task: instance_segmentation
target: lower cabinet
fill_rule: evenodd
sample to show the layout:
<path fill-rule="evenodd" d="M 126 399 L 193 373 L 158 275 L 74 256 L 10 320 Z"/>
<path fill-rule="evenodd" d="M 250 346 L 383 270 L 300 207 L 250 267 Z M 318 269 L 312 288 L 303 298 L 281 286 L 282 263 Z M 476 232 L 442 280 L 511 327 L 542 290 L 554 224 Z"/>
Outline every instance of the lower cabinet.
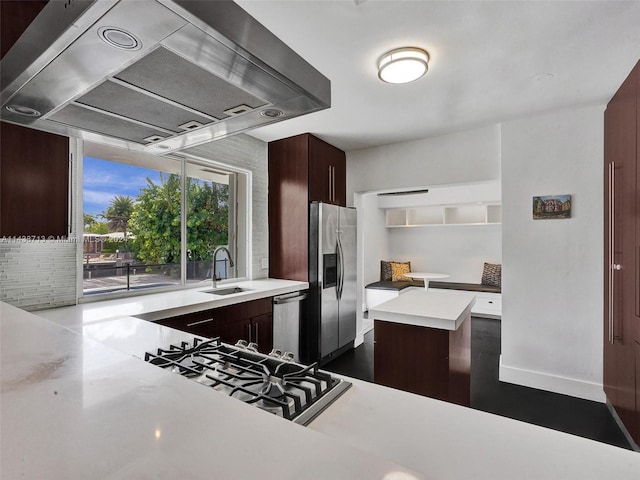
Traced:
<path fill-rule="evenodd" d="M 272 297 L 266 298 L 193 313 L 158 320 L 157 323 L 197 335 L 210 338 L 219 337 L 225 343 L 234 344 L 239 340 L 244 340 L 258 344 L 258 350 L 263 353 L 269 353 L 273 347 Z"/>
<path fill-rule="evenodd" d="M 470 366 L 471 362 L 470 343 L 470 319 L 467 319 L 454 331 L 398 323 L 378 320 L 374 320 L 374 383 L 470 407 Z"/>
<path fill-rule="evenodd" d="M 273 321 L 271 312 L 251 318 L 250 321 L 249 327 L 251 334 L 251 341 L 258 343 L 258 349 L 263 353 L 269 353 L 273 348 Z"/>

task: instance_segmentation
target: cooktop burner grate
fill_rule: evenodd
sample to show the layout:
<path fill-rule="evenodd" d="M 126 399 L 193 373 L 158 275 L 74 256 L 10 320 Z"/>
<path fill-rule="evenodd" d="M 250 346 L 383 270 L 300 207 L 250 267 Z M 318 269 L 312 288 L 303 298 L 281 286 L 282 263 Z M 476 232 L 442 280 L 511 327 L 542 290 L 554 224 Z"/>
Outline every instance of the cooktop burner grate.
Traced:
<path fill-rule="evenodd" d="M 316 363 L 307 366 L 291 362 L 291 356 L 275 351 L 268 355 L 257 353 L 252 347 L 241 342 L 233 346 L 221 342 L 219 338 L 204 340 L 197 337 L 191 343 L 185 342 L 165 348 L 159 348 L 156 353 L 147 352 L 144 360 L 160 367 L 189 378 L 199 383 L 289 420 L 306 425 L 348 388 L 351 384 L 326 372 L 320 371 Z"/>

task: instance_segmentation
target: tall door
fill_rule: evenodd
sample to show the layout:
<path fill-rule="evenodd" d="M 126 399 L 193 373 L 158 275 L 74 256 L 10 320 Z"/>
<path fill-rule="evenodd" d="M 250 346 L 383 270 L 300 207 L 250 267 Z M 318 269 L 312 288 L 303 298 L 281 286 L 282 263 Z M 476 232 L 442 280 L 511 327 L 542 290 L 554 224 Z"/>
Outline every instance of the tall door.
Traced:
<path fill-rule="evenodd" d="M 634 69 L 636 80 L 636 183 L 635 187 L 636 199 L 635 225 L 636 223 L 635 248 L 635 286 L 634 290 L 635 294 L 635 340 L 640 346 L 640 60 Z M 638 421 L 638 425 L 636 433 L 636 441 L 640 446 L 640 381 L 636 381 L 636 393 L 637 397 L 636 406 Z M 637 378 L 640 378 L 640 357 L 636 357 L 636 366 Z"/>
<path fill-rule="evenodd" d="M 324 357 L 337 349 L 339 345 L 338 281 L 339 277 L 338 252 L 338 236 L 339 207 L 329 204 L 319 203 L 319 231 L 320 243 L 318 247 L 320 271 L 322 278 L 319 286 L 320 296 L 320 358 Z"/>
<path fill-rule="evenodd" d="M 605 278 L 604 385 L 607 396 L 631 435 L 635 436 L 636 393 L 634 344 L 638 327 L 638 252 L 636 234 L 638 210 L 637 183 L 637 92 L 640 69 L 637 65 L 610 102 L 605 113 L 605 186 L 607 207 L 605 216 L 607 224 L 605 239 Z"/>
<path fill-rule="evenodd" d="M 354 341 L 356 334 L 356 312 L 357 302 L 356 295 L 357 291 L 356 286 L 357 263 L 356 250 L 356 209 L 340 207 L 339 212 L 340 216 L 339 221 L 338 241 L 339 247 L 339 339 L 338 346 L 342 347 Z"/>

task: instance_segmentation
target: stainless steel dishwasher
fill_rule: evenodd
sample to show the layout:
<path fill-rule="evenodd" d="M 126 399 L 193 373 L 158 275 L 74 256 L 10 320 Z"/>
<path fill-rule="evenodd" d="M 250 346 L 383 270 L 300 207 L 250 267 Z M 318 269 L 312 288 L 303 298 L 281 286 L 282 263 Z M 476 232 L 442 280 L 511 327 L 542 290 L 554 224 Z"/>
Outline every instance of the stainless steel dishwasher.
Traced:
<path fill-rule="evenodd" d="M 305 305 L 304 301 L 308 295 L 308 291 L 303 291 L 277 296 L 273 298 L 273 347 L 280 350 L 293 353 L 295 361 L 300 361 L 300 324 Z"/>

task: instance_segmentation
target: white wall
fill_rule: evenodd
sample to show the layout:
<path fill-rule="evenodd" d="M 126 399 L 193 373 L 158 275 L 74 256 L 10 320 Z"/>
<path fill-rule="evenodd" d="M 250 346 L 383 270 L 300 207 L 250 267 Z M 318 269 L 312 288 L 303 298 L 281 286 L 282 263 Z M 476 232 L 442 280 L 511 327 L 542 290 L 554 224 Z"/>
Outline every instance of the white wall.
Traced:
<path fill-rule="evenodd" d="M 501 249 L 501 225 L 486 225 L 484 226 L 451 226 L 421 227 L 397 229 L 388 229 L 387 233 L 389 249 L 388 256 L 385 260 L 411 261 L 411 270 L 420 272 L 425 271 L 446 273 L 451 276 L 445 280 L 453 282 L 480 283 L 482 276 L 484 262 L 495 263 L 501 263 L 502 254 Z"/>
<path fill-rule="evenodd" d="M 357 228 L 357 284 L 358 288 L 357 292 L 356 339 L 355 346 L 363 342 L 363 334 L 372 327 L 372 320 L 365 320 L 363 313 L 366 307 L 364 286 L 379 280 L 380 270 L 379 262 L 364 260 L 368 259 L 383 259 L 389 250 L 387 235 L 381 234 L 385 229 L 385 216 L 384 211 L 377 208 L 378 202 L 376 193 L 354 194 L 354 204 L 358 211 Z"/>
<path fill-rule="evenodd" d="M 347 152 L 347 197 L 349 202 L 355 192 L 362 192 L 407 187 L 422 187 L 439 184 L 450 184 L 498 179 L 500 174 L 500 125 L 492 125 L 457 133 Z"/>
<path fill-rule="evenodd" d="M 502 124 L 503 260 L 503 294 L 501 380 L 604 402 L 602 387 L 603 233 L 603 106 L 560 111 Z M 572 194 L 572 218 L 565 220 L 532 220 L 532 195 Z"/>
<path fill-rule="evenodd" d="M 379 280 L 380 260 L 428 258 L 423 266 L 453 272 L 452 281 L 480 281 L 474 275 L 481 275 L 482 262 L 489 259 L 496 261 L 500 259 L 500 226 L 494 226 L 468 229 L 464 227 L 442 227 L 438 230 L 426 228 L 386 230 L 384 210 L 378 208 L 376 191 L 393 189 L 496 180 L 500 174 L 500 125 L 491 125 L 478 129 L 441 136 L 347 152 L 347 200 L 358 208 L 358 303 L 362 304 L 365 285 Z M 357 320 L 357 345 L 362 339 L 363 315 L 359 310 Z M 470 248 L 476 248 L 477 252 L 466 251 Z"/>

